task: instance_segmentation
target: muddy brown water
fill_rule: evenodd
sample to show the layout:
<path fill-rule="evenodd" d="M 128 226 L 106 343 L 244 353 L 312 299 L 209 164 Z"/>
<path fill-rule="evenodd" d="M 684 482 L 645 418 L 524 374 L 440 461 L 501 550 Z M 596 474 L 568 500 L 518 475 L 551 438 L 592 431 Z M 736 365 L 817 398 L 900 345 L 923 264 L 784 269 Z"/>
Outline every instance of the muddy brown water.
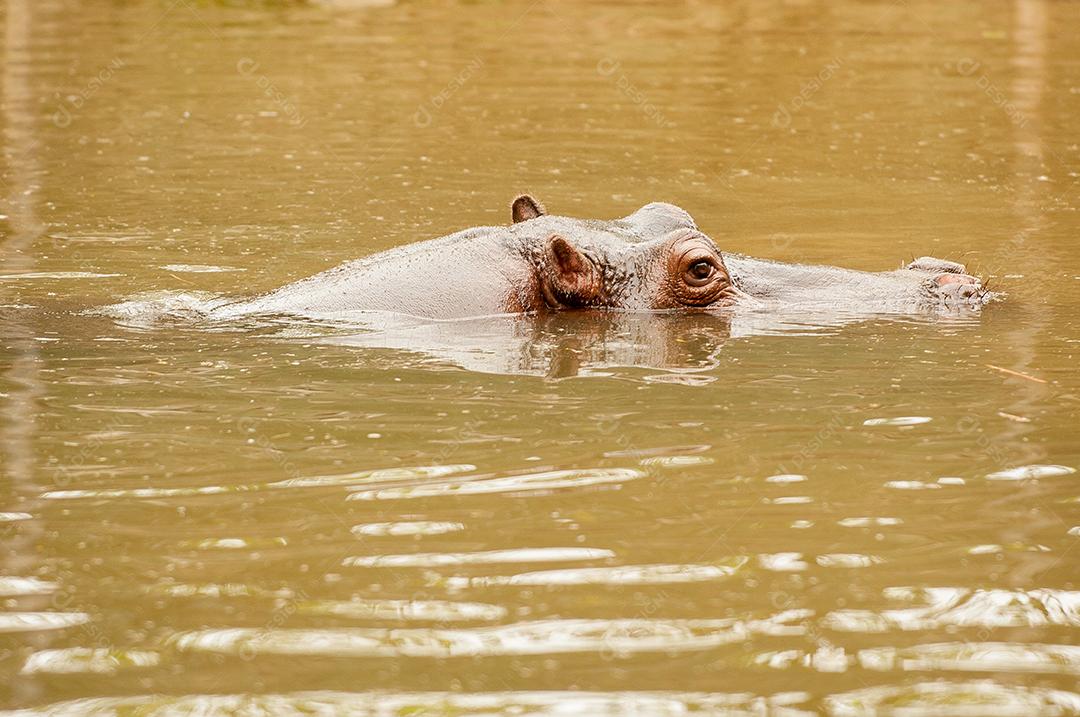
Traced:
<path fill-rule="evenodd" d="M 1045 2 L 570 3 L 566 2 L 102 3 L 8 0 L 3 10 L 0 398 L 0 706 L 30 714 L 932 714 L 1080 714 L 1080 477 L 1079 158 L 1074 118 L 1080 113 L 1080 5 Z M 151 326 L 78 313 L 148 292 L 181 307 L 198 296 L 254 293 L 383 248 L 508 219 L 508 201 L 520 189 L 537 193 L 554 213 L 614 218 L 656 199 L 682 204 L 726 251 L 880 271 L 923 253 L 962 261 L 1009 297 L 978 315 L 927 317 L 564 316 L 542 321 L 498 318 L 445 326 L 395 319 L 374 333 L 283 321 L 209 328 L 179 319 Z"/>

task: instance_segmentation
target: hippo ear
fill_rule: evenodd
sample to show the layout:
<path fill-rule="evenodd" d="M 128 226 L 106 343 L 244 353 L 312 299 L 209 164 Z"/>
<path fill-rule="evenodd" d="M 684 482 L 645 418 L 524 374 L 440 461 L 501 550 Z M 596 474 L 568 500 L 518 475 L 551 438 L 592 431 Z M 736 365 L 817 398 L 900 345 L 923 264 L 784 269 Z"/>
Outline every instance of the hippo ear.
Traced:
<path fill-rule="evenodd" d="M 592 304 L 601 295 L 602 279 L 600 272 L 593 261 L 564 238 L 558 235 L 552 235 L 548 240 L 545 252 L 548 278 L 552 292 L 560 303 L 571 306 L 580 306 Z"/>
<path fill-rule="evenodd" d="M 547 214 L 542 204 L 532 196 L 527 194 L 523 194 L 516 197 L 512 203 L 512 217 L 513 223 L 517 223 L 538 217 Z"/>

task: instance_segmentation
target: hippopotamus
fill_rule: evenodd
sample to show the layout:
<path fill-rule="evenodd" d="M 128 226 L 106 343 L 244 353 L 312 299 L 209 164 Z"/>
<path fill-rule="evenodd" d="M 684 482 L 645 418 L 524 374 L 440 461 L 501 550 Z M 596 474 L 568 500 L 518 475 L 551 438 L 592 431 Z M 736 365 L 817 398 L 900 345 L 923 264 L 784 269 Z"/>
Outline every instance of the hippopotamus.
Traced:
<path fill-rule="evenodd" d="M 472 228 L 439 238 L 385 251 L 345 264 L 250 300 L 220 304 L 210 313 L 220 317 L 254 314 L 318 315 L 358 311 L 392 312 L 439 320 L 497 314 L 532 313 L 580 309 L 611 309 L 629 311 L 708 310 L 731 307 L 836 308 L 864 313 L 921 311 L 945 308 L 977 308 L 987 301 L 990 293 L 960 264 L 931 257 L 918 258 L 899 270 L 872 273 L 838 268 L 783 263 L 722 253 L 686 210 L 669 203 L 653 202 L 622 218 L 608 221 L 588 220 L 548 214 L 540 202 L 526 193 L 512 200 L 509 225 Z"/>

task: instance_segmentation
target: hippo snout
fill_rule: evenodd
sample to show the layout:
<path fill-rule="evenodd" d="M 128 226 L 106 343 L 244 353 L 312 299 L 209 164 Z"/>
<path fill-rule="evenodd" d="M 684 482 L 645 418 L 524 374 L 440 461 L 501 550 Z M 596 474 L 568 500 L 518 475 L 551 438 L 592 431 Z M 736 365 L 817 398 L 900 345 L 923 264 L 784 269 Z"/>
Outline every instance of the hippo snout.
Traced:
<path fill-rule="evenodd" d="M 912 261 L 905 268 L 910 271 L 920 273 L 927 277 L 920 282 L 923 295 L 929 299 L 931 303 L 948 307 L 976 307 L 987 303 L 992 297 L 985 284 L 978 278 L 966 273 L 966 267 L 962 264 L 929 256 L 923 256 Z"/>
<path fill-rule="evenodd" d="M 939 298 L 947 305 L 976 304 L 983 303 L 988 292 L 981 281 L 976 277 L 967 274 L 957 273 L 941 273 L 929 279 L 931 293 Z"/>

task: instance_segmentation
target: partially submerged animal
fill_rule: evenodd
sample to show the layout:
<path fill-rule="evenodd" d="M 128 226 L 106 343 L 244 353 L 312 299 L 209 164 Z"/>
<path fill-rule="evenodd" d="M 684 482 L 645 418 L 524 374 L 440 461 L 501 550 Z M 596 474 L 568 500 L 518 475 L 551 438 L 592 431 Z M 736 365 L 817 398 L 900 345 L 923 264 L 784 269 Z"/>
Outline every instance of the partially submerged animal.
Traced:
<path fill-rule="evenodd" d="M 494 314 L 594 308 L 646 311 L 737 306 L 830 309 L 860 313 L 913 312 L 947 308 L 978 308 L 991 297 L 985 287 L 959 264 L 929 257 L 919 258 L 900 270 L 874 273 L 837 268 L 782 263 L 722 253 L 685 210 L 668 203 L 650 203 L 624 218 L 610 221 L 584 220 L 547 214 L 539 201 L 522 194 L 511 204 L 511 225 L 473 228 L 444 237 L 385 251 L 351 262 L 252 299 L 218 305 L 210 314 L 225 317 L 252 314 L 322 315 L 348 311 L 384 311 L 437 319 L 450 319 Z"/>

